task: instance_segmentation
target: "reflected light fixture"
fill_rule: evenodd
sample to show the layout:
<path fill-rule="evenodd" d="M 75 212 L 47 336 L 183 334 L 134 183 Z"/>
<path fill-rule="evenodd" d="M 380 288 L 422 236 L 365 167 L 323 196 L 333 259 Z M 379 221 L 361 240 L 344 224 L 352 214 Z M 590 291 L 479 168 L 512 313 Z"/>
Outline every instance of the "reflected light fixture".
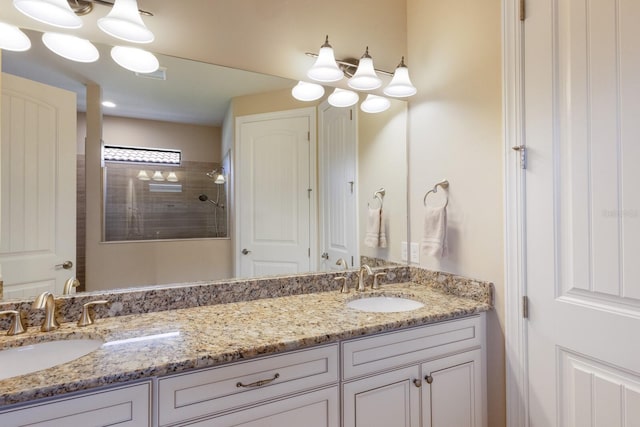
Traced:
<path fill-rule="evenodd" d="M 154 35 L 144 24 L 138 10 L 137 0 L 115 0 L 114 6 L 107 16 L 98 20 L 98 27 L 104 32 L 116 38 L 130 42 L 137 43 L 151 43 L 154 39 Z"/>
<path fill-rule="evenodd" d="M 142 181 L 149 181 L 150 179 L 150 178 L 145 170 L 140 170 L 138 174 L 137 173 L 137 178 Z"/>
<path fill-rule="evenodd" d="M 335 107 L 349 107 L 357 103 L 359 99 L 358 94 L 352 91 L 336 88 L 332 94 L 328 98 L 329 104 Z"/>
<path fill-rule="evenodd" d="M 392 80 L 387 87 L 383 91 L 385 95 L 395 97 L 408 97 L 416 94 L 417 90 L 410 80 L 408 69 L 404 62 L 404 56 L 403 56 L 400 63 L 395 70 Z"/>
<path fill-rule="evenodd" d="M 82 20 L 75 14 L 66 0 L 13 0 L 14 7 L 22 13 L 31 18 L 40 22 L 61 28 L 76 29 L 82 27 Z"/>
<path fill-rule="evenodd" d="M 46 32 L 42 36 L 42 41 L 47 48 L 61 57 L 77 62 L 87 63 L 96 62 L 99 58 L 99 53 L 96 47 L 89 41 L 72 35 L 66 34 Z"/>
<path fill-rule="evenodd" d="M 116 104 L 114 102 L 110 101 L 104 101 L 101 103 L 103 107 L 109 108 L 115 108 L 116 106 Z"/>
<path fill-rule="evenodd" d="M 390 108 L 390 102 L 387 98 L 377 95 L 369 94 L 365 100 L 360 106 L 360 108 L 363 112 L 370 113 L 379 113 L 385 111 Z"/>
<path fill-rule="evenodd" d="M 312 67 L 308 70 L 307 75 L 310 79 L 322 82 L 333 82 L 341 80 L 345 74 L 343 72 L 339 67 L 335 59 L 333 50 L 328 41 L 328 35 L 327 35 L 324 43 L 321 47 L 316 61 Z"/>
<path fill-rule="evenodd" d="M 220 170 L 215 169 L 205 174 L 211 179 L 213 179 L 215 184 L 224 184 L 226 183 L 226 179 L 224 175 L 224 168 L 222 167 L 221 166 Z"/>
<path fill-rule="evenodd" d="M 164 181 L 165 179 L 161 171 L 155 171 L 152 177 L 153 180 L 156 181 Z"/>
<path fill-rule="evenodd" d="M 322 97 L 325 92 L 324 87 L 318 84 L 299 81 L 297 85 L 292 89 L 292 96 L 296 99 L 302 101 L 313 101 L 318 99 Z"/>
<path fill-rule="evenodd" d="M 0 49 L 4 50 L 20 52 L 30 49 L 31 43 L 27 35 L 17 27 L 0 21 Z"/>
<path fill-rule="evenodd" d="M 172 182 L 178 182 L 178 178 L 175 172 L 174 171 L 170 171 L 167 177 L 167 181 Z"/>
<path fill-rule="evenodd" d="M 111 51 L 111 57 L 116 63 L 124 68 L 134 72 L 143 73 L 151 73 L 155 71 L 159 68 L 159 60 L 152 54 L 144 50 L 138 48 L 119 46 L 114 46 Z"/>
<path fill-rule="evenodd" d="M 366 51 L 360 59 L 356 72 L 348 81 L 349 88 L 350 87 L 357 90 L 373 90 L 379 88 L 383 82 L 381 80 L 377 75 L 374 68 L 372 59 L 369 53 L 367 45 Z"/>

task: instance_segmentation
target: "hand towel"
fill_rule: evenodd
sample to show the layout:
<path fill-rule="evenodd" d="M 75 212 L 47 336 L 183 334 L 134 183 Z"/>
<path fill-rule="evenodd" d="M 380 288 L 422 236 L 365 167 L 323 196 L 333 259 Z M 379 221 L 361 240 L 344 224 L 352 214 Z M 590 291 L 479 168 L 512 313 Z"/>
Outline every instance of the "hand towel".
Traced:
<path fill-rule="evenodd" d="M 440 257 L 447 255 L 447 217 L 446 206 L 434 207 L 427 206 L 425 209 L 423 235 L 421 242 L 421 247 L 425 255 Z"/>
<path fill-rule="evenodd" d="M 382 214 L 382 209 L 378 208 L 369 208 L 368 211 L 364 242 L 365 246 L 375 248 L 380 247 L 385 248 L 387 244 L 386 236 Z"/>

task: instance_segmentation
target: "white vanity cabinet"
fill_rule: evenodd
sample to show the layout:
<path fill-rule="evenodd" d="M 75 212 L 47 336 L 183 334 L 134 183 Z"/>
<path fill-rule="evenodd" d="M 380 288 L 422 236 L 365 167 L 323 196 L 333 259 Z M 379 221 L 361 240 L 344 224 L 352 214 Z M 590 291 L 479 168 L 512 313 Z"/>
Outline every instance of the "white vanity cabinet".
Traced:
<path fill-rule="evenodd" d="M 339 378 L 338 344 L 306 349 L 233 364 L 164 377 L 158 379 L 158 422 L 159 426 L 187 425 L 208 426 L 241 425 L 279 426 L 308 425 L 327 427 L 337 427 L 339 423 L 338 384 Z M 311 420 L 301 424 L 297 421 L 307 418 Z"/>
<path fill-rule="evenodd" d="M 482 355 L 485 337 L 484 315 L 468 318 L 371 337 L 342 342 L 343 383 L 342 388 L 343 410 L 343 426 L 348 427 L 385 427 L 390 425 L 406 427 L 486 427 L 485 372 Z"/>
<path fill-rule="evenodd" d="M 104 427 L 108 426 L 129 427 L 148 427 L 152 426 L 151 409 L 151 381 L 110 388 L 48 400 L 34 404 L 22 406 L 16 408 L 0 411 L 0 426 L 7 427 L 29 426 L 48 427 L 74 426 L 91 427 Z"/>

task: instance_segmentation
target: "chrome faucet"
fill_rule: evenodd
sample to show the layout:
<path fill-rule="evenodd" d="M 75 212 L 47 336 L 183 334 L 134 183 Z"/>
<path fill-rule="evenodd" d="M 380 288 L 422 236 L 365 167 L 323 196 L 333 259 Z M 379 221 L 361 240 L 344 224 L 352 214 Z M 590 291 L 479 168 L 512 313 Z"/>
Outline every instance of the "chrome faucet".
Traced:
<path fill-rule="evenodd" d="M 363 264 L 360 268 L 358 275 L 358 282 L 357 291 L 364 291 L 365 289 L 365 272 L 367 276 L 372 275 L 373 275 L 373 271 L 371 269 L 367 264 Z"/>
<path fill-rule="evenodd" d="M 32 308 L 35 309 L 45 309 L 45 316 L 44 320 L 42 324 L 41 331 L 46 332 L 57 329 L 60 325 L 55 318 L 55 301 L 54 296 L 50 291 L 45 291 L 37 297 L 33 303 Z"/>

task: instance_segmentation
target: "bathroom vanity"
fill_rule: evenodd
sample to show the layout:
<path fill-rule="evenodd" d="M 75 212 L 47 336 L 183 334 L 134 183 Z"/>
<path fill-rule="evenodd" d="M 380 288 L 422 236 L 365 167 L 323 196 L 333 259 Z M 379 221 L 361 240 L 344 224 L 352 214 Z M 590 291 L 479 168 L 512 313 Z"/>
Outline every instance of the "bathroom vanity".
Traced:
<path fill-rule="evenodd" d="M 456 295 L 422 283 L 406 282 L 382 286 L 380 290 L 345 294 L 336 291 L 301 294 L 100 319 L 94 325 L 82 328 L 66 323 L 56 332 L 42 333 L 30 328 L 26 335 L 2 338 L 3 347 L 45 340 L 100 337 L 106 342 L 98 350 L 64 365 L 0 381 L 0 425 L 9 426 L 35 423 L 39 425 L 200 426 L 295 426 L 429 426 L 433 425 L 486 426 L 485 377 L 485 311 L 491 309 L 491 301 Z M 381 313 L 358 311 L 346 306 L 350 300 L 377 295 L 400 296 L 424 303 L 424 307 L 405 312 Z"/>

